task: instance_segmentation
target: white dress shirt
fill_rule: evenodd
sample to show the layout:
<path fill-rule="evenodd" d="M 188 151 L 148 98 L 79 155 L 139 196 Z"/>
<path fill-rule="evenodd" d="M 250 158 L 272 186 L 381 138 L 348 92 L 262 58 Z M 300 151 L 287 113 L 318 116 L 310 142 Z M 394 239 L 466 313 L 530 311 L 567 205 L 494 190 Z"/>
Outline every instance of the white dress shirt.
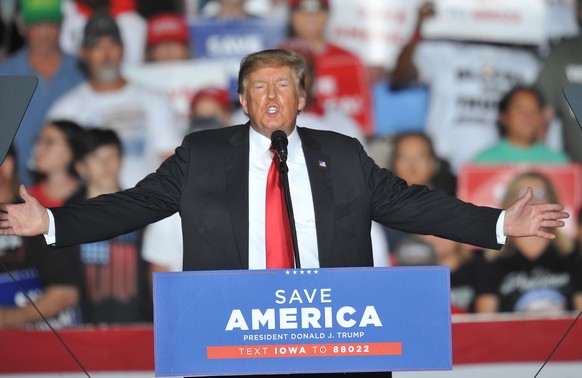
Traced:
<path fill-rule="evenodd" d="M 315 268 L 319 267 L 316 227 L 313 201 L 307 169 L 300 138 L 296 129 L 288 137 L 288 160 L 287 160 L 290 191 L 297 233 L 298 248 L 300 253 L 301 268 Z M 271 143 L 270 139 L 250 128 L 249 143 L 249 269 L 266 269 L 265 222 L 265 215 L 266 185 L 268 173 L 272 160 L 272 154 L 269 150 Z"/>

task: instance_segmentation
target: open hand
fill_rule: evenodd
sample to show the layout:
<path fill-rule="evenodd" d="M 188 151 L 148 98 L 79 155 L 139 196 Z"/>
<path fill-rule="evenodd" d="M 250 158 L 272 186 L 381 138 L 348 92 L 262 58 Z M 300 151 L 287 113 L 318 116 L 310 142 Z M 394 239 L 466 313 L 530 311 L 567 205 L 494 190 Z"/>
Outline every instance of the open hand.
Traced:
<path fill-rule="evenodd" d="M 22 184 L 18 193 L 25 202 L 21 204 L 0 204 L 0 235 L 34 236 L 48 233 L 49 223 L 49 218 L 46 208 L 39 203 L 38 200 L 29 194 Z"/>
<path fill-rule="evenodd" d="M 563 219 L 567 219 L 569 214 L 563 211 L 563 205 L 557 204 L 531 204 L 530 202 L 533 197 L 532 189 L 528 187 L 526 193 L 509 207 L 506 211 L 504 225 L 504 232 L 506 236 L 522 237 L 523 236 L 536 236 L 548 239 L 554 239 L 555 235 L 544 230 L 544 228 L 550 228 L 563 227 L 564 223 Z"/>

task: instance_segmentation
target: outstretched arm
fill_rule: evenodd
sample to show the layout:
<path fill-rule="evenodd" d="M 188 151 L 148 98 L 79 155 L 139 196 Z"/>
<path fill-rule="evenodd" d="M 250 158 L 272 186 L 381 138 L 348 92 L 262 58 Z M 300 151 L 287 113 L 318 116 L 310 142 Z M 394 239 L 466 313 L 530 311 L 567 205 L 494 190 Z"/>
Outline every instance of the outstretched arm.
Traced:
<path fill-rule="evenodd" d="M 563 220 L 568 218 L 569 214 L 563 211 L 563 205 L 557 204 L 534 204 L 530 203 L 533 197 L 532 188 L 528 188 L 525 194 L 515 202 L 507 209 L 505 214 L 504 231 L 506 236 L 520 237 L 525 236 L 536 236 L 554 240 L 555 235 L 545 230 L 549 228 L 563 227 L 565 223 Z"/>
<path fill-rule="evenodd" d="M 48 233 L 49 225 L 49 217 L 46 208 L 40 204 L 38 200 L 29 194 L 22 184 L 19 193 L 24 202 L 20 204 L 0 204 L 0 235 L 36 236 Z"/>

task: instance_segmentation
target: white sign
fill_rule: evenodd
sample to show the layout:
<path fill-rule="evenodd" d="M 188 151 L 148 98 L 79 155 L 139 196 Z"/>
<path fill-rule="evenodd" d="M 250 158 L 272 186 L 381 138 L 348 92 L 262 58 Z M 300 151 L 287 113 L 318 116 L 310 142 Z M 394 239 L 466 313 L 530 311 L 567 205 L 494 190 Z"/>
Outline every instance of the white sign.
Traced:
<path fill-rule="evenodd" d="M 330 7 L 330 16 L 328 26 L 328 37 L 331 42 L 348 50 L 360 57 L 368 65 L 378 65 L 390 68 L 394 66 L 401 49 L 409 40 L 415 26 L 420 0 L 392 0 L 372 1 L 350 0 L 331 0 Z"/>
<path fill-rule="evenodd" d="M 538 45 L 546 42 L 548 30 L 546 22 L 547 12 L 547 4 L 545 0 L 435 0 L 435 16 L 427 19 L 423 26 L 422 33 L 425 38 L 466 40 L 531 45 Z"/>
<path fill-rule="evenodd" d="M 436 15 L 426 20 L 422 31 L 424 38 L 461 40 L 532 45 L 539 45 L 545 43 L 549 36 L 553 38 L 575 34 L 577 29 L 573 9 L 575 0 L 434 0 Z M 368 65 L 380 65 L 389 69 L 394 67 L 397 58 L 403 46 L 409 42 L 417 20 L 419 8 L 425 0 L 387 0 L 377 1 L 345 0 L 330 0 L 330 15 L 327 32 L 329 40 L 359 56 Z"/>
<path fill-rule="evenodd" d="M 147 86 L 167 95 L 171 101 L 181 125 L 183 132 L 187 129 L 190 112 L 190 103 L 194 94 L 201 89 L 207 87 L 216 87 L 228 89 L 228 78 L 226 65 L 219 60 L 196 59 L 184 61 L 163 63 L 149 63 L 139 66 L 126 67 L 123 74 L 131 81 Z"/>

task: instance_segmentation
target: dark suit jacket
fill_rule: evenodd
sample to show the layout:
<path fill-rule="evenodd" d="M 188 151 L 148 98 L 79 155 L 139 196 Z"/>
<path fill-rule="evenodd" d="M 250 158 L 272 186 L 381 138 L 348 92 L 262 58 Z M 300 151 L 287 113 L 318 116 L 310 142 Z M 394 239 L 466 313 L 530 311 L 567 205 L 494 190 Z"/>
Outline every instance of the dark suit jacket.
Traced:
<path fill-rule="evenodd" d="M 249 124 L 221 129 L 204 131 L 188 135 L 174 155 L 166 160 L 155 173 L 149 175 L 135 187 L 116 194 L 101 196 L 76 206 L 51 209 L 55 217 L 57 246 L 76 244 L 105 239 L 137 229 L 179 211 L 182 219 L 184 246 L 184 270 L 248 269 L 248 190 Z M 408 186 L 389 171 L 378 167 L 365 153 L 361 145 L 354 139 L 335 133 L 298 127 L 307 166 L 314 202 L 320 267 L 372 266 L 370 227 L 371 220 L 411 233 L 431 234 L 487 248 L 497 248 L 495 225 L 501 210 L 474 206 L 421 186 Z"/>

